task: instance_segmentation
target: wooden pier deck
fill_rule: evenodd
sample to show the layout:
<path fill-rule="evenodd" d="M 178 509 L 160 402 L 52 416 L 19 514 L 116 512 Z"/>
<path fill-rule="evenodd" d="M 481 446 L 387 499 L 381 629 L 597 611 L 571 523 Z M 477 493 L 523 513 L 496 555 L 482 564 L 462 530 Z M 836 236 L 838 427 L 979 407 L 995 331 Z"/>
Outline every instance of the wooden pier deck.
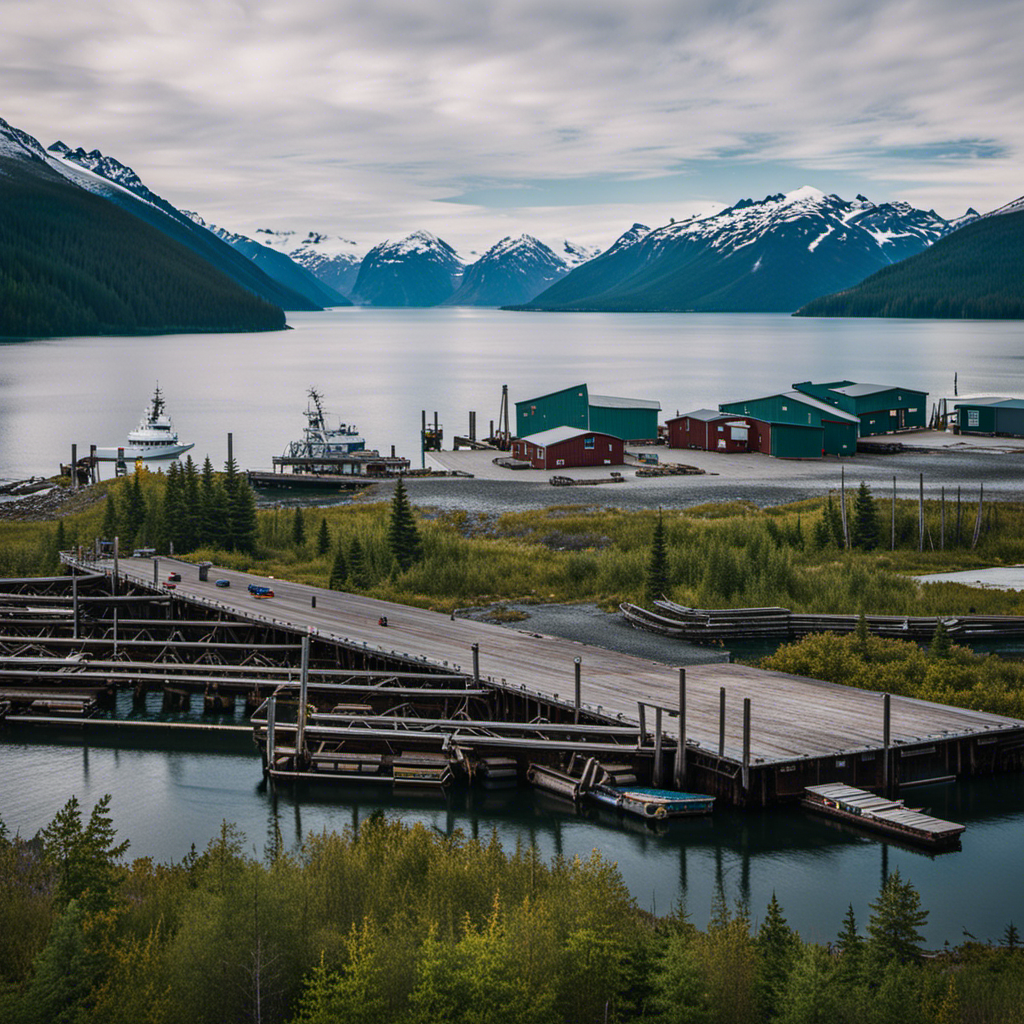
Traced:
<path fill-rule="evenodd" d="M 213 567 L 208 582 L 200 582 L 196 565 L 161 557 L 157 577 L 163 581 L 172 570 L 182 573 L 174 597 L 217 607 L 253 621 L 267 621 L 384 653 L 417 658 L 470 675 L 473 644 L 478 644 L 480 677 L 571 703 L 574 687 L 575 658 L 581 659 L 582 699 L 594 711 L 635 724 L 639 718 L 638 701 L 672 710 L 678 706 L 678 668 L 575 642 L 354 595 Z M 697 752 L 737 767 L 743 759 L 743 700 L 751 700 L 750 767 L 774 765 L 793 772 L 794 791 L 806 783 L 807 774 L 793 763 L 814 760 L 819 778 L 825 761 L 832 761 L 833 772 L 821 781 L 854 780 L 856 759 L 869 760 L 883 747 L 883 698 L 881 694 L 743 665 L 718 663 L 686 669 L 687 744 Z M 974 754 L 949 743 L 959 738 L 982 744 L 1013 741 L 1016 747 L 1024 746 L 1024 722 L 996 715 L 900 697 L 891 697 L 891 745 L 907 759 L 920 751 L 923 765 L 940 743 L 945 751 L 944 767 L 931 760 L 928 771 L 954 775 L 967 766 L 949 761 Z M 120 574 L 129 580 L 153 585 L 153 560 L 125 558 L 120 561 Z M 245 589 L 251 583 L 273 587 L 275 598 L 255 601 Z M 666 734 L 677 735 L 676 719 L 665 719 Z M 724 729 L 720 732 L 721 689 L 725 690 Z M 230 588 L 216 588 L 214 579 L 230 579 Z M 377 625 L 381 616 L 387 616 L 388 627 Z"/>

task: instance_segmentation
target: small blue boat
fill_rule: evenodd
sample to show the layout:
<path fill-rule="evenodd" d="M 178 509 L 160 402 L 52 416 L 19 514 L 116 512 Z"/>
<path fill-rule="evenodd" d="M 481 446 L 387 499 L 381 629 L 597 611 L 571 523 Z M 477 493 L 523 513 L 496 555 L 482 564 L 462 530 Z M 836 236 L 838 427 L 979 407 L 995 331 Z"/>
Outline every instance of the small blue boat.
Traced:
<path fill-rule="evenodd" d="M 641 818 L 660 819 L 711 814 L 715 800 L 714 796 L 645 787 L 630 786 L 618 787 L 598 783 L 585 791 L 588 797 L 598 803 Z"/>

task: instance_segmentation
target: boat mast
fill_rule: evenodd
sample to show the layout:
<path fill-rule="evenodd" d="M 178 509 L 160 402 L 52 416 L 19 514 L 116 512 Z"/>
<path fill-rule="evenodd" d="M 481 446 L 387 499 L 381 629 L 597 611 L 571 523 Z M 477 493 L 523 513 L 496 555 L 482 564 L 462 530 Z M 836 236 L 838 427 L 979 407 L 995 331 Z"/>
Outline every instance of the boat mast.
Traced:
<path fill-rule="evenodd" d="M 155 420 L 163 413 L 165 406 L 164 400 L 158 384 L 157 384 L 152 402 L 150 417 L 151 420 Z"/>

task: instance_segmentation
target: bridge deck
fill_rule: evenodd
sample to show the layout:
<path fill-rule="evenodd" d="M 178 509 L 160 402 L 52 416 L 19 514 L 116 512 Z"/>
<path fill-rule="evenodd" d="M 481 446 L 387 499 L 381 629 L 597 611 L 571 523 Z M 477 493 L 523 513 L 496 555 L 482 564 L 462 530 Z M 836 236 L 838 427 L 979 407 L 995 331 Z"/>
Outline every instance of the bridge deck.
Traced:
<path fill-rule="evenodd" d="M 382 650 L 426 658 L 434 664 L 472 671 L 471 644 L 480 644 L 480 676 L 571 700 L 574 688 L 574 658 L 582 658 L 582 701 L 636 722 L 638 700 L 675 709 L 678 695 L 678 670 L 671 666 L 576 642 L 372 599 L 220 568 L 210 568 L 209 582 L 199 582 L 196 565 L 161 557 L 158 577 L 163 581 L 172 570 L 182 573 L 175 595 L 217 604 L 233 614 L 287 624 Z M 719 738 L 719 688 L 726 687 L 725 756 L 734 761 L 742 760 L 742 699 L 752 700 L 751 764 L 768 763 L 882 748 L 882 695 L 813 679 L 739 665 L 719 664 L 687 667 L 687 738 L 705 750 L 717 753 Z M 902 745 L 1024 728 L 1024 723 L 995 715 L 894 696 L 891 703 L 892 742 Z M 152 559 L 121 559 L 120 574 L 152 585 Z M 254 600 L 245 589 L 249 583 L 273 587 L 274 599 Z M 666 733 L 676 735 L 676 719 L 666 719 Z M 229 578 L 231 588 L 216 588 L 214 579 Z M 388 627 L 378 626 L 379 617 L 387 615 Z"/>

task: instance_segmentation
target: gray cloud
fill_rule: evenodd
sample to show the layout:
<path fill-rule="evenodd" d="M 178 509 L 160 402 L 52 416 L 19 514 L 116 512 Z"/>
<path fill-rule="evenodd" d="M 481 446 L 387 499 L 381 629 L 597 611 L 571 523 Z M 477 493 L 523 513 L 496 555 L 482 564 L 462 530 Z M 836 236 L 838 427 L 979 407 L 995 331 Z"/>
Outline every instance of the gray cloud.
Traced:
<path fill-rule="evenodd" d="M 984 0 L 969 7 L 943 0 L 780 0 L 728 3 L 567 1 L 563 3 L 453 0 L 433 12 L 419 0 L 306 0 L 77 2 L 3 0 L 0 77 L 5 106 L 0 115 L 42 138 L 102 149 L 135 167 L 150 186 L 176 203 L 241 230 L 272 221 L 296 220 L 372 240 L 421 226 L 442 228 L 457 242 L 483 245 L 515 212 L 435 201 L 482 187 L 608 177 L 605 197 L 588 188 L 587 209 L 546 207 L 541 218 L 550 223 L 559 208 L 569 233 L 625 228 L 642 210 L 611 227 L 621 210 L 614 184 L 625 176 L 644 180 L 684 171 L 693 189 L 680 189 L 678 203 L 646 206 L 666 219 L 704 200 L 739 198 L 715 192 L 716 172 L 724 160 L 743 168 L 751 195 L 795 187 L 807 180 L 831 190 L 830 175 L 864 182 L 863 190 L 882 199 L 896 194 L 952 214 L 968 204 L 995 206 L 1023 192 L 1024 126 L 1018 110 L 1024 71 L 1016 49 L 1024 35 L 1024 8 L 1015 0 Z M 512 230 L 541 230 L 525 219 Z"/>

